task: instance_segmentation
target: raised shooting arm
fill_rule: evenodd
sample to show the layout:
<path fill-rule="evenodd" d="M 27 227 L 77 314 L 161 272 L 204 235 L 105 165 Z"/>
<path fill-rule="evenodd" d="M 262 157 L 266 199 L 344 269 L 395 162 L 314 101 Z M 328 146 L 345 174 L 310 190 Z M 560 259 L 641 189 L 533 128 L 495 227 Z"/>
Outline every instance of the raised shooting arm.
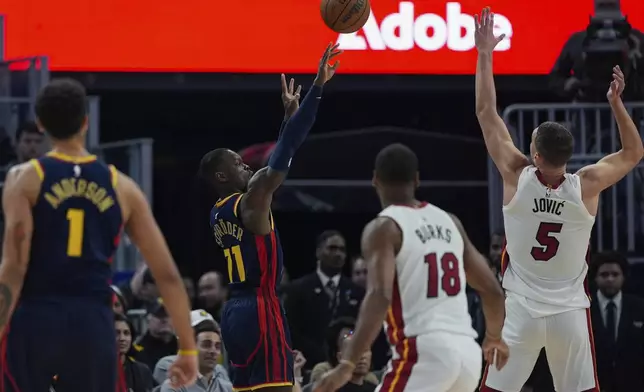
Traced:
<path fill-rule="evenodd" d="M 622 149 L 603 158 L 595 164 L 586 166 L 578 171 L 581 181 L 582 195 L 584 199 L 595 198 L 605 189 L 615 184 L 638 165 L 644 154 L 644 148 L 640 134 L 624 105 L 621 96 L 625 86 L 624 75 L 617 65 L 613 70 L 613 78 L 607 96 L 618 127 Z"/>
<path fill-rule="evenodd" d="M 495 87 L 493 73 L 492 55 L 494 48 L 505 36 L 494 37 L 493 31 L 494 23 L 494 18 L 489 8 L 485 8 L 480 18 L 476 16 L 476 29 L 475 38 L 478 55 L 476 73 L 476 115 L 482 130 L 485 143 L 491 157 L 505 182 L 514 185 L 518 182 L 518 178 L 522 169 L 530 163 L 514 144 L 507 128 L 501 117 L 497 114 L 497 107 Z"/>
<path fill-rule="evenodd" d="M 322 92 L 322 86 L 332 78 L 339 63 L 329 65 L 329 61 L 341 53 L 336 46 L 329 44 L 320 61 L 318 73 L 313 85 L 303 100 L 302 104 L 288 120 L 285 125 L 276 144 L 267 166 L 256 173 L 250 181 L 247 192 L 243 195 L 240 203 L 242 221 L 253 233 L 261 235 L 267 234 L 272 230 L 269 218 L 269 212 L 273 194 L 285 179 L 292 159 L 295 153 L 307 136 L 314 123 Z M 290 90 L 286 85 L 285 78 L 282 74 L 282 87 L 283 93 Z M 284 104 L 288 115 L 292 106 Z"/>

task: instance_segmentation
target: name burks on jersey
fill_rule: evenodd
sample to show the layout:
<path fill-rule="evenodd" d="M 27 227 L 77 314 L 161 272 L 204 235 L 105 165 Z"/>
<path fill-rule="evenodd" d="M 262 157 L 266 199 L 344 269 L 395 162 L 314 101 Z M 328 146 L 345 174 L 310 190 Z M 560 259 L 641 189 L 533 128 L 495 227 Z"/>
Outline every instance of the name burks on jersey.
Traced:
<path fill-rule="evenodd" d="M 428 241 L 433 240 L 440 240 L 449 243 L 451 242 L 452 234 L 450 228 L 445 228 L 439 225 L 423 224 L 416 229 L 415 232 L 420 241 L 424 244 Z"/>
<path fill-rule="evenodd" d="M 433 13 L 415 14 L 414 3 L 409 1 L 399 2 L 399 11 L 382 17 L 379 25 L 372 11 L 362 31 L 363 37 L 357 33 L 339 35 L 337 42 L 342 50 L 379 50 L 407 51 L 417 47 L 425 51 L 436 51 L 446 47 L 450 50 L 458 52 L 471 51 L 475 45 L 474 41 L 475 23 L 473 16 L 461 12 L 462 8 L 460 2 L 446 2 L 445 17 Z M 508 51 L 511 47 L 511 38 L 513 34 L 513 28 L 509 19 L 501 14 L 495 13 L 494 35 L 499 36 L 504 33 L 505 38 L 495 47 L 494 51 Z"/>

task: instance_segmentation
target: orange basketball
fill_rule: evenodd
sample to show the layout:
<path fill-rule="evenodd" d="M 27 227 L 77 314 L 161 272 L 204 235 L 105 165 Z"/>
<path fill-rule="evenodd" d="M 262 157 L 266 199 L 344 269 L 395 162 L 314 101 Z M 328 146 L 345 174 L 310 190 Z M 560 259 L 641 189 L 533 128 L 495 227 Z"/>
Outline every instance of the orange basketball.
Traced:
<path fill-rule="evenodd" d="M 320 7 L 320 12 L 325 24 L 331 29 L 336 32 L 346 34 L 355 32 L 361 29 L 369 18 L 370 12 L 370 5 L 369 0 L 322 0 Z"/>

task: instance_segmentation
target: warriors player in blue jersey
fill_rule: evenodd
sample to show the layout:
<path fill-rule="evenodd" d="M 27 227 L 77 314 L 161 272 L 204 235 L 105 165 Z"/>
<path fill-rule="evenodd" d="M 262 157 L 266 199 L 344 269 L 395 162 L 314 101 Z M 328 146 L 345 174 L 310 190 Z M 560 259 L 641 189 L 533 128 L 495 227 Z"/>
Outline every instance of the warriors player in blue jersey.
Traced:
<path fill-rule="evenodd" d="M 282 132 L 266 167 L 254 174 L 237 153 L 226 149 L 217 149 L 206 154 L 201 161 L 200 172 L 215 188 L 220 197 L 211 213 L 210 221 L 215 240 L 222 249 L 227 261 L 230 297 L 223 310 L 221 324 L 222 336 L 231 364 L 233 386 L 236 391 L 256 390 L 291 391 L 294 382 L 293 367 L 293 357 L 290 346 L 290 336 L 284 313 L 276 294 L 276 288 L 281 278 L 283 266 L 281 246 L 270 209 L 273 194 L 285 179 L 293 156 L 306 137 L 314 122 L 323 86 L 334 74 L 338 63 L 329 66 L 329 61 L 341 53 L 336 46 L 328 45 L 320 62 L 317 76 L 312 87 L 298 108 L 299 88 L 294 91 L 293 80 L 288 87 L 282 74 L 282 94 L 287 114 L 294 113 L 284 124 Z"/>
<path fill-rule="evenodd" d="M 52 138 L 53 150 L 45 156 L 14 167 L 8 173 L 4 187 L 3 202 L 6 223 L 2 261 L 0 268 L 0 330 L 2 334 L 1 391 L 40 392 L 49 390 L 52 378 L 57 375 L 56 391 L 115 392 L 117 384 L 117 351 L 111 302 L 111 261 L 123 228 L 127 229 L 132 240 L 138 245 L 156 280 L 179 337 L 179 356 L 169 376 L 177 387 L 193 383 L 197 375 L 196 347 L 190 322 L 189 302 L 180 276 L 143 193 L 131 179 L 87 152 L 84 141 L 88 126 L 85 89 L 78 83 L 69 79 L 59 79 L 51 82 L 39 92 L 36 103 L 37 125 Z"/>

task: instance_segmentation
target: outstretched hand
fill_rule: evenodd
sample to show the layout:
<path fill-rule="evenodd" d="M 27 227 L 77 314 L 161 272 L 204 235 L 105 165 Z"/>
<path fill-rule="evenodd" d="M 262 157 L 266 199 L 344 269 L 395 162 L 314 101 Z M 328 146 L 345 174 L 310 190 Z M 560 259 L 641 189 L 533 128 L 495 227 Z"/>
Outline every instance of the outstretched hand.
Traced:
<path fill-rule="evenodd" d="M 494 26 L 494 14 L 491 12 L 489 7 L 485 7 L 482 11 L 481 15 L 475 15 L 475 45 L 479 53 L 491 54 L 496 46 L 505 38 L 505 34 L 495 37 L 493 32 Z"/>
<path fill-rule="evenodd" d="M 614 101 L 620 98 L 625 88 L 625 78 L 623 72 L 619 66 L 615 66 L 613 69 L 613 80 L 610 84 L 609 89 L 607 93 L 607 97 L 609 101 Z"/>
<path fill-rule="evenodd" d="M 281 80 L 282 92 L 281 96 L 286 116 L 290 117 L 298 110 L 299 106 L 300 95 L 302 87 L 301 85 L 298 85 L 296 90 L 295 87 L 295 82 L 292 77 L 287 85 L 286 81 L 286 76 L 283 74 L 281 74 Z"/>
<path fill-rule="evenodd" d="M 340 63 L 339 61 L 335 61 L 332 65 L 328 63 L 334 58 L 343 53 L 343 51 L 338 49 L 339 44 L 332 45 L 334 44 L 329 43 L 319 63 L 318 72 L 314 82 L 314 84 L 318 86 L 322 86 L 330 80 L 334 76 L 337 69 Z"/>

